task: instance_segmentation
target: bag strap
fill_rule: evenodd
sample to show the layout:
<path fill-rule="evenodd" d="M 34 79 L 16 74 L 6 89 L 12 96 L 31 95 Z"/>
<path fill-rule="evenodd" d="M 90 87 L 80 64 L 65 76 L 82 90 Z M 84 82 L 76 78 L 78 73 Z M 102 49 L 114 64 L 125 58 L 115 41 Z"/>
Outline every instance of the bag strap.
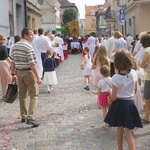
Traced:
<path fill-rule="evenodd" d="M 104 78 L 104 80 L 111 89 L 112 87 Z"/>

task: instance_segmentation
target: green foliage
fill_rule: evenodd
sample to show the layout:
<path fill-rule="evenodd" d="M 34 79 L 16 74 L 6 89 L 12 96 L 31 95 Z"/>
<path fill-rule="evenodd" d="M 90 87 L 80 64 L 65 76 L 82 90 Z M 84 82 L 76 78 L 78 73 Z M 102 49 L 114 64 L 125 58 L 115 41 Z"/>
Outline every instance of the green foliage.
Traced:
<path fill-rule="evenodd" d="M 69 36 L 70 35 L 69 28 L 69 24 L 68 23 L 64 25 L 62 25 L 62 31 L 63 37 Z"/>
<path fill-rule="evenodd" d="M 64 37 L 67 36 L 71 35 L 70 34 L 69 28 L 69 24 L 68 23 L 74 20 L 77 20 L 78 18 L 78 11 L 76 9 L 72 8 L 70 8 L 66 9 L 63 13 L 62 16 L 61 20 L 62 18 L 62 26 L 61 24 L 62 28 L 62 33 Z"/>
<path fill-rule="evenodd" d="M 69 8 L 65 10 L 62 15 L 62 24 L 64 24 L 69 23 L 69 22 L 77 19 L 78 17 L 78 11 L 75 9 L 73 8 Z"/>

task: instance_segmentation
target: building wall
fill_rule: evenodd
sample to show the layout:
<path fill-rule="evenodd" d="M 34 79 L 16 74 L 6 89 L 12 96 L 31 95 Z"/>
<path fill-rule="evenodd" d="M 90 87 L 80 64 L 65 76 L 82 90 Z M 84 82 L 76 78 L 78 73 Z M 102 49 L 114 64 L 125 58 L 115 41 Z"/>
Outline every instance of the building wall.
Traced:
<path fill-rule="evenodd" d="M 29 0 L 31 1 L 27 2 L 27 16 L 28 20 L 27 24 L 28 22 L 27 26 L 31 28 L 31 29 L 36 28 L 42 27 L 41 26 L 41 18 L 42 16 L 40 11 L 40 7 L 37 3 L 37 0 Z"/>
<path fill-rule="evenodd" d="M 113 25 L 113 29 L 120 29 L 118 30 L 123 31 L 124 35 L 128 33 L 130 33 L 133 37 L 135 34 L 139 34 L 143 31 L 146 31 L 150 29 L 150 21 L 149 17 L 150 11 L 150 1 L 146 0 L 141 0 L 136 1 L 130 0 L 120 0 L 120 5 L 125 5 L 125 12 L 126 18 L 125 23 L 122 27 L 119 23 L 119 11 L 122 7 L 120 6 L 119 8 L 117 5 L 116 0 L 111 0 L 112 6 L 111 4 L 111 9 L 116 11 L 117 14 L 116 19 L 114 23 L 112 23 Z"/>
<path fill-rule="evenodd" d="M 96 19 L 95 14 L 98 8 L 97 6 L 85 6 L 85 24 L 86 34 L 90 34 L 91 32 L 95 32 L 96 34 Z"/>
<path fill-rule="evenodd" d="M 5 36 L 9 36 L 9 10 L 8 12 L 9 9 L 8 0 L 3 1 L 5 0 L 0 0 L 0 33 L 4 34 Z"/>
<path fill-rule="evenodd" d="M 21 35 L 21 32 L 22 30 L 25 26 L 25 11 L 24 0 L 13 0 L 13 16 L 14 30 L 14 35 Z"/>
<path fill-rule="evenodd" d="M 60 6 L 60 2 L 57 0 L 45 0 L 43 4 L 41 5 L 42 21 L 41 27 L 45 29 L 46 31 L 51 32 L 52 30 L 56 30 L 57 27 L 58 29 L 58 25 L 60 28 L 60 16 L 59 18 L 60 13 L 59 6 Z"/>

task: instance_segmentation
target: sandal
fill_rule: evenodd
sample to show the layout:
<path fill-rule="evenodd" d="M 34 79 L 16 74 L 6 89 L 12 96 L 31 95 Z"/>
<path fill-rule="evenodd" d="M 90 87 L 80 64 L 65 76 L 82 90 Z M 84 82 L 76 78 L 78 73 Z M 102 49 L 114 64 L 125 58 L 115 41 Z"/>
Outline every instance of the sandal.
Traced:
<path fill-rule="evenodd" d="M 89 90 L 90 89 L 89 86 L 85 86 L 87 87 L 84 87 L 84 89 Z"/>
<path fill-rule="evenodd" d="M 140 117 L 142 122 L 145 123 L 149 124 L 150 122 L 150 121 L 145 119 L 147 117 L 144 116 L 142 116 Z"/>

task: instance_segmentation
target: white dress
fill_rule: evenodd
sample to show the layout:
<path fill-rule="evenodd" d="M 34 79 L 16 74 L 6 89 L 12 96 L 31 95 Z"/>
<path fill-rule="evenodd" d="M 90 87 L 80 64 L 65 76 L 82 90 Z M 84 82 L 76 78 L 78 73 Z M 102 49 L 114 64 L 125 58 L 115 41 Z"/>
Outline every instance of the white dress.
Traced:
<path fill-rule="evenodd" d="M 137 84 L 137 91 L 134 96 L 134 98 L 135 104 L 139 112 L 144 109 L 143 106 L 142 97 L 141 90 L 139 84 Z M 138 79 L 140 78 L 141 80 L 141 75 L 140 71 L 136 70 L 137 75 Z"/>
<path fill-rule="evenodd" d="M 91 70 L 92 65 L 91 60 L 91 55 L 89 59 L 88 56 L 89 55 L 85 55 L 84 58 L 86 59 L 86 63 L 84 65 L 83 74 L 84 76 L 88 75 L 92 75 L 92 68 Z"/>

